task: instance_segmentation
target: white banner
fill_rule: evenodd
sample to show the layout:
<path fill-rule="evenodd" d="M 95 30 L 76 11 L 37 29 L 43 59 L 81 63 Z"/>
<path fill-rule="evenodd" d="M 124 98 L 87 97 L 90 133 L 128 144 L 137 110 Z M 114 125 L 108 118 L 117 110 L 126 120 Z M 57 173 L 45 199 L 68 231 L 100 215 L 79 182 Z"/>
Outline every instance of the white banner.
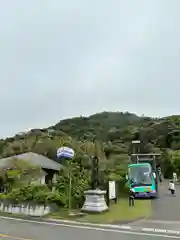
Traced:
<path fill-rule="evenodd" d="M 109 199 L 115 199 L 116 197 L 116 186 L 115 181 L 109 181 Z"/>

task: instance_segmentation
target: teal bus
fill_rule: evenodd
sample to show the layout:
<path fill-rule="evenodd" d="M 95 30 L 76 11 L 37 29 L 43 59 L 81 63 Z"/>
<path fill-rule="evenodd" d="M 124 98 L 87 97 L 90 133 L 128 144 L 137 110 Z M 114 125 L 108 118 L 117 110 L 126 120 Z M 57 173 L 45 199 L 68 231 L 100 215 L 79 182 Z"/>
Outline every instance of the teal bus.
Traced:
<path fill-rule="evenodd" d="M 127 175 L 128 181 L 128 186 L 130 189 L 130 190 L 134 192 L 134 196 L 137 198 L 156 198 L 157 196 L 157 190 L 156 177 L 156 173 L 152 171 L 152 167 L 150 163 L 138 163 L 134 164 L 129 164 L 128 167 L 128 177 Z"/>

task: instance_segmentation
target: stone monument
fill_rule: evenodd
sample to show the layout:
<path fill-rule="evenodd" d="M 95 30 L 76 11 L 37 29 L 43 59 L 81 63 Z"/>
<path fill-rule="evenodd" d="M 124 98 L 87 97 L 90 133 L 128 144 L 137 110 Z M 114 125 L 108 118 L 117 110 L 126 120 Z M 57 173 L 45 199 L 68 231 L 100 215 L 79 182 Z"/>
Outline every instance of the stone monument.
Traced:
<path fill-rule="evenodd" d="M 96 212 L 98 213 L 103 212 L 108 210 L 108 207 L 106 203 L 105 198 L 106 191 L 105 191 L 98 189 L 94 189 L 96 190 L 91 190 L 85 191 L 85 198 L 86 196 L 85 202 L 81 210 L 84 212 Z"/>
<path fill-rule="evenodd" d="M 108 210 L 108 207 L 106 203 L 105 198 L 106 191 L 104 191 L 98 188 L 99 184 L 99 179 L 98 172 L 99 168 L 98 166 L 99 160 L 97 156 L 94 156 L 92 160 L 92 190 L 85 191 L 85 202 L 81 210 L 84 212 L 90 212 L 94 213 L 96 212 L 98 213 L 103 212 Z"/>

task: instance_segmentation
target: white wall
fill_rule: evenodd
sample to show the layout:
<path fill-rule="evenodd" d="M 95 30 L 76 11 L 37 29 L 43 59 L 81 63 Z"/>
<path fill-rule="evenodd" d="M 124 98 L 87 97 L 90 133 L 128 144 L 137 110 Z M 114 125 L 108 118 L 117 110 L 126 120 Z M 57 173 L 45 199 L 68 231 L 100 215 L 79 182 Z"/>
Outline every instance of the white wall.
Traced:
<path fill-rule="evenodd" d="M 40 216 L 38 217 L 44 216 L 50 213 L 51 212 L 51 208 L 50 206 L 38 205 L 33 206 L 29 204 L 20 204 L 16 205 L 12 204 L 9 203 L 9 204 L 1 202 L 0 203 L 0 212 L 3 212 L 15 214 L 21 214 L 31 216 Z"/>

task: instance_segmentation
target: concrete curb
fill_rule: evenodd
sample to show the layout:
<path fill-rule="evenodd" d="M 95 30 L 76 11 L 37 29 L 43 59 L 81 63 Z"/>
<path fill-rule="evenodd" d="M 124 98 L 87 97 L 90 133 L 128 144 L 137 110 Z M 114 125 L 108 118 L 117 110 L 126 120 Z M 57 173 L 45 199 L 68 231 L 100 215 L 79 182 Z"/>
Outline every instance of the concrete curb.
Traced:
<path fill-rule="evenodd" d="M 109 228 L 116 229 L 126 230 L 133 231 L 151 232 L 158 233 L 162 233 L 171 234 L 180 235 L 180 231 L 176 230 L 162 229 L 150 228 L 132 227 L 128 225 L 123 225 L 105 224 L 97 224 L 85 222 L 81 222 L 65 220 L 60 220 L 48 219 L 52 222 L 66 223 L 78 225 L 92 226 L 97 227 Z"/>

